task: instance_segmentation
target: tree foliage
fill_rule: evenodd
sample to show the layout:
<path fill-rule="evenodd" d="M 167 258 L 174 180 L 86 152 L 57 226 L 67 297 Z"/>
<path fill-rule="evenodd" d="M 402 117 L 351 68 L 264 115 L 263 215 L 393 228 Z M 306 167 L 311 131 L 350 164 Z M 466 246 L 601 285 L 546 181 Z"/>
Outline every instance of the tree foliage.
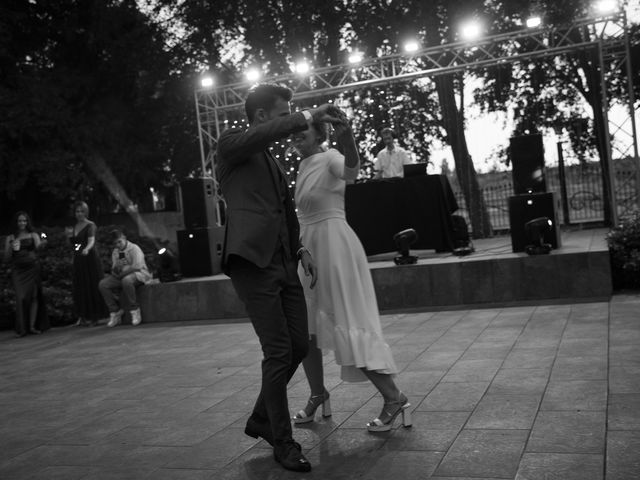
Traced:
<path fill-rule="evenodd" d="M 598 55 L 592 50 L 577 50 L 572 52 L 550 57 L 530 59 L 493 67 L 477 73 L 484 79 L 484 85 L 476 90 L 474 98 L 486 111 L 514 111 L 514 135 L 551 129 L 561 135 L 566 134 L 577 157 L 583 162 L 603 155 L 602 133 L 597 130 L 601 94 Z M 541 15 L 545 25 L 569 25 L 577 19 L 593 17 L 595 13 L 593 9 L 594 2 L 586 0 L 571 0 L 560 2 L 549 0 L 539 0 L 535 2 L 524 0 L 515 0 L 507 2 L 491 2 L 492 8 L 486 10 L 487 19 L 497 34 L 523 28 L 524 19 L 531 15 Z M 624 62 L 618 62 L 613 69 L 604 67 L 610 101 L 625 104 L 628 100 L 628 73 Z M 631 73 L 636 99 L 640 91 L 640 47 L 637 42 L 639 30 L 637 25 L 632 24 L 629 29 L 632 46 L 630 50 L 632 64 L 636 66 Z M 590 37 L 587 31 L 576 32 L 575 43 Z M 516 53 L 525 51 L 529 46 L 526 41 L 514 46 Z"/>
<path fill-rule="evenodd" d="M 171 180 L 172 173 L 187 170 L 198 162 L 195 138 L 193 112 L 187 112 L 186 105 L 192 106 L 191 95 L 176 74 L 175 57 L 166 49 L 165 32 L 140 12 L 135 1 L 102 0 L 39 2 L 9 0 L 0 4 L 0 103 L 5 114 L 0 119 L 0 192 L 10 199 L 29 186 L 58 199 L 84 198 L 94 204 L 97 212 L 115 209 L 114 191 L 136 204 L 148 196 L 150 186 L 158 186 Z M 97 158 L 107 165 L 116 184 L 106 184 L 104 178 L 98 178 L 90 165 Z"/>
<path fill-rule="evenodd" d="M 192 91 L 196 74 L 206 68 L 215 71 L 220 83 L 239 82 L 246 67 L 257 66 L 267 75 L 288 74 L 293 64 L 304 57 L 317 67 L 343 63 L 350 51 L 359 50 L 369 57 L 400 52 L 405 39 L 412 37 L 429 47 L 457 42 L 460 23 L 471 18 L 483 19 L 487 35 L 521 29 L 527 16 L 543 12 L 545 23 L 568 23 L 589 14 L 591 0 L 434 0 L 393 0 L 302 2 L 295 0 L 182 1 L 170 0 L 62 0 L 54 2 L 7 0 L 0 4 L 0 104 L 4 114 L 0 119 L 0 198 L 19 198 L 24 192 L 44 194 L 56 199 L 84 198 L 103 211 L 115 209 L 117 202 L 143 204 L 149 189 L 179 179 L 199 169 L 199 153 Z M 354 125 L 364 161 L 364 174 L 368 175 L 379 144 L 378 130 L 389 125 L 399 133 L 400 142 L 422 161 L 429 161 L 434 138 L 450 144 L 455 158 L 455 169 L 470 213 L 474 234 L 486 235 L 490 230 L 471 155 L 466 144 L 464 98 L 465 74 L 446 75 L 342 93 L 339 101 L 353 111 Z M 475 72 L 485 83 L 474 92 L 474 101 L 486 111 L 514 111 L 515 134 L 549 128 L 567 133 L 577 154 L 586 159 L 604 146 L 596 115 L 598 94 L 593 55 L 585 52 L 544 59 L 523 61 Z M 615 101 L 625 102 L 625 77 L 614 70 L 607 72 Z M 637 25 L 632 28 L 631 51 L 637 90 L 640 83 L 640 50 Z"/>
<path fill-rule="evenodd" d="M 228 77 L 233 70 L 240 72 L 248 66 L 258 63 L 265 73 L 276 75 L 288 73 L 291 66 L 301 57 L 311 60 L 317 67 L 344 62 L 349 51 L 358 49 L 371 56 L 399 51 L 406 36 L 411 34 L 433 45 L 445 44 L 455 38 L 454 26 L 458 20 L 474 12 L 482 6 L 482 0 L 424 2 L 417 0 L 398 2 L 382 0 L 301 3 L 293 0 L 244 1 L 234 2 L 233 8 L 222 2 L 185 2 L 173 10 L 187 32 L 184 37 L 185 51 L 191 52 L 219 73 L 223 81 L 237 81 L 241 79 Z M 464 136 L 464 112 L 456 106 L 456 88 L 462 88 L 453 78 L 447 77 L 438 82 L 415 81 L 408 84 L 390 85 L 384 88 L 345 92 L 340 100 L 355 112 L 357 136 L 366 159 L 365 172 L 370 172 L 370 162 L 378 142 L 377 131 L 384 126 L 392 126 L 419 160 L 429 161 L 430 138 L 440 137 L 452 144 L 456 165 L 471 214 L 474 234 L 484 236 L 491 231 Z M 229 38 L 239 38 L 240 52 L 235 58 L 229 48 Z M 172 8 L 171 0 L 160 0 L 157 9 Z M 202 50 L 204 44 L 207 52 L 217 52 L 206 56 Z"/>

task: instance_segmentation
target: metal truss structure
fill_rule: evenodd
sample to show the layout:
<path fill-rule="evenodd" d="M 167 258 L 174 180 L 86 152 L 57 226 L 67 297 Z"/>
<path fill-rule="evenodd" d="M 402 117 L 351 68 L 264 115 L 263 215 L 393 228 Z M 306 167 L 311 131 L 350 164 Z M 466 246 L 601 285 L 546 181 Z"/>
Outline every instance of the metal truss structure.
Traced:
<path fill-rule="evenodd" d="M 611 161 L 614 154 L 618 159 L 632 154 L 635 159 L 637 193 L 640 192 L 640 162 L 638 148 L 627 21 L 625 12 L 611 16 L 580 20 L 568 25 L 526 29 L 487 37 L 471 42 L 461 42 L 421 49 L 410 54 L 394 54 L 363 61 L 357 64 L 348 63 L 311 70 L 303 76 L 294 74 L 270 77 L 262 80 L 288 85 L 294 92 L 294 101 L 329 95 L 335 95 L 345 91 L 407 81 L 451 73 L 492 67 L 520 61 L 590 50 L 597 52 L 599 67 L 603 111 L 606 127 L 606 158 L 602 165 L 608 170 L 610 205 L 614 205 L 613 193 L 615 189 Z M 214 160 L 216 140 L 232 112 L 242 108 L 244 99 L 251 84 L 243 82 L 195 90 L 203 174 L 215 177 Z M 626 73 L 627 120 L 613 124 L 609 120 L 611 86 L 607 73 L 615 70 Z M 612 208 L 612 223 L 617 223 L 616 208 Z M 616 142 L 609 141 L 612 135 Z"/>

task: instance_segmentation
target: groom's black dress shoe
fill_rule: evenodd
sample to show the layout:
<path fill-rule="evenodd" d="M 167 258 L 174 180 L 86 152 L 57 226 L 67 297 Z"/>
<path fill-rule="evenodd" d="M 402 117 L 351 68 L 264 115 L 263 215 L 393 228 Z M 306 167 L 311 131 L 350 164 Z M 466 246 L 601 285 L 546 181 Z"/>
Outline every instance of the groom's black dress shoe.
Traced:
<path fill-rule="evenodd" d="M 251 417 L 248 418 L 245 429 L 245 434 L 253 438 L 261 437 L 271 445 L 273 446 L 273 436 L 269 422 L 265 421 L 258 421 Z"/>
<path fill-rule="evenodd" d="M 281 464 L 285 469 L 300 472 L 307 472 L 311 470 L 311 465 L 301 452 L 301 446 L 296 442 L 290 441 L 283 444 L 274 446 L 274 459 Z"/>

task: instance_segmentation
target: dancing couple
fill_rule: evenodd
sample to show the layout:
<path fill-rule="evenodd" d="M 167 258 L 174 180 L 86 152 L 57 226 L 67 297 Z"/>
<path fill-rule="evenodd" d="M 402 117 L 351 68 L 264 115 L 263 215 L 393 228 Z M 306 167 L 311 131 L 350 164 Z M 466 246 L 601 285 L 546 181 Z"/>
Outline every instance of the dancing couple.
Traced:
<path fill-rule="evenodd" d="M 404 426 L 410 426 L 409 401 L 394 383 L 393 376 L 397 371 L 390 349 L 383 339 L 374 289 L 364 250 L 345 218 L 344 197 L 346 181 L 356 179 L 359 169 L 359 158 L 353 136 L 345 114 L 330 103 L 292 114 L 290 104 L 292 90 L 278 85 L 260 84 L 253 88 L 244 102 L 250 128 L 229 128 L 219 136 L 216 166 L 222 192 L 227 202 L 227 217 L 223 259 L 223 267 L 245 307 L 262 346 L 262 387 L 244 433 L 255 438 L 261 437 L 273 446 L 275 460 L 288 470 L 309 471 L 312 467 L 293 438 L 287 396 L 287 384 L 302 361 L 312 392 L 307 405 L 294 416 L 294 423 L 310 422 L 321 405 L 325 416 L 330 415 L 330 395 L 324 386 L 321 348 L 333 350 L 344 381 L 371 381 L 383 396 L 384 406 L 379 416 L 367 424 L 367 430 L 374 432 L 390 430 L 397 416 L 402 416 Z M 282 167 L 267 150 L 270 143 L 289 137 L 302 157 L 296 190 L 297 214 Z M 333 127 L 340 151 L 324 148 L 329 126 Z"/>

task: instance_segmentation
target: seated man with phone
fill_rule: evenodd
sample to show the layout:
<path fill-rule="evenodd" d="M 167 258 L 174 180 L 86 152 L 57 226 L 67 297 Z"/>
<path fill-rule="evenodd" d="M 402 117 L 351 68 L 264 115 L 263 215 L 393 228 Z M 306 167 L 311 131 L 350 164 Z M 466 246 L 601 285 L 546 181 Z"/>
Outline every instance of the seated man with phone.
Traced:
<path fill-rule="evenodd" d="M 99 289 L 110 312 L 110 319 L 107 326 L 114 327 L 121 323 L 123 312 L 119 299 L 120 291 L 124 294 L 129 304 L 132 322 L 133 326 L 141 324 L 141 314 L 136 295 L 136 287 L 150 281 L 151 275 L 146 264 L 143 252 L 139 246 L 127 240 L 126 235 L 120 230 L 113 230 L 111 234 L 114 247 L 112 254 L 112 264 L 111 273 L 104 277 L 99 283 Z"/>

